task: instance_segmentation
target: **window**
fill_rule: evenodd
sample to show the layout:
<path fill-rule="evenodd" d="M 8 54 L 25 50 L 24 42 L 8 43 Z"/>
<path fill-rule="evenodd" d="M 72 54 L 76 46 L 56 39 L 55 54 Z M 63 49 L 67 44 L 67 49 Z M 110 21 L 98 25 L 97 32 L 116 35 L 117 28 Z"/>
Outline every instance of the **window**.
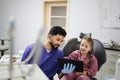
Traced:
<path fill-rule="evenodd" d="M 68 21 L 68 12 L 67 14 L 68 10 L 68 5 L 66 4 L 68 4 L 67 0 L 44 0 L 44 24 L 46 28 L 46 33 L 47 31 L 46 35 L 48 33 L 49 29 L 53 26 L 60 26 L 64 28 L 67 32 L 68 34 L 68 25 L 67 27 L 68 23 L 67 25 Z M 67 33 L 67 35 L 66 38 L 68 35 Z"/>

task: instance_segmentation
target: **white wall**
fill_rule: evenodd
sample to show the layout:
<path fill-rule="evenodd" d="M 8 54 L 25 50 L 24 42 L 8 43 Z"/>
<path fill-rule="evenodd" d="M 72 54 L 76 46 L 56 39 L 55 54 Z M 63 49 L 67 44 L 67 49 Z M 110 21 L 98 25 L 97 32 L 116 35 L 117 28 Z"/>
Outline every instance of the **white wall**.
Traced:
<path fill-rule="evenodd" d="M 117 41 L 119 41 L 120 43 L 120 36 L 119 38 L 120 30 L 120 29 L 106 29 L 101 26 L 100 23 L 99 14 L 100 16 L 99 11 L 99 0 L 70 0 L 70 29 L 69 27 L 70 38 L 74 37 L 78 37 L 81 31 L 82 32 L 86 32 L 86 33 L 90 32 L 92 33 L 92 37 L 95 38 L 96 38 L 102 41 L 103 42 L 110 42 L 111 39 Z"/>
<path fill-rule="evenodd" d="M 15 53 L 18 53 L 19 50 L 25 49 L 25 47 L 29 44 L 33 42 L 35 42 L 37 36 L 41 26 L 42 26 L 43 12 L 42 7 L 43 5 L 42 0 L 0 0 L 0 38 L 3 37 L 8 37 L 9 24 L 9 20 L 10 16 L 13 16 L 15 20 L 16 24 L 15 22 L 16 27 L 15 25 L 14 43 L 14 49 Z"/>
<path fill-rule="evenodd" d="M 36 38 L 38 34 L 38 32 L 42 24 L 43 14 L 43 7 L 42 0 L 0 0 L 0 38 L 8 36 L 9 22 L 9 17 L 13 15 L 16 21 L 15 32 L 15 38 L 14 43 L 15 49 L 15 53 L 18 53 L 19 50 L 24 50 L 27 45 L 33 42 L 35 42 Z M 120 41 L 120 37 L 119 36 L 120 32 L 120 28 L 119 30 L 115 29 L 105 29 L 100 26 L 99 17 L 99 0 L 70 0 L 70 11 L 69 22 L 70 24 L 69 29 L 70 37 L 68 38 L 78 37 L 81 31 L 82 32 L 87 32 L 85 33 L 91 32 L 93 38 L 96 38 L 102 41 L 103 42 L 109 42 L 111 39 L 116 41 Z"/>

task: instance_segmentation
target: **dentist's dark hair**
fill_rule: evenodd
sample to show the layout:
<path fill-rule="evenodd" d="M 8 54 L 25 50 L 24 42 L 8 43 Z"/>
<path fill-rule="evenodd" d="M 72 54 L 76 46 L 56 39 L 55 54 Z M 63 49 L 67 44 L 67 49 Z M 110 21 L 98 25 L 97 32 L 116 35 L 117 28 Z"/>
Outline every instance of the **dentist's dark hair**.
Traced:
<path fill-rule="evenodd" d="M 65 30 L 66 29 L 64 29 L 60 26 L 53 26 L 50 30 L 48 34 L 55 35 L 59 34 L 60 35 L 64 36 L 64 38 L 67 34 Z"/>

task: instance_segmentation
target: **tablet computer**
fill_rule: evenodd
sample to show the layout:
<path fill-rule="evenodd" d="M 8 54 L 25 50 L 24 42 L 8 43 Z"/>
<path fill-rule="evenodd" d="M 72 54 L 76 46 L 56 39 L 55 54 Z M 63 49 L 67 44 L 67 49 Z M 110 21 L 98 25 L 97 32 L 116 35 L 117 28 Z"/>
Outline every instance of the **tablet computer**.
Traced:
<path fill-rule="evenodd" d="M 75 65 L 75 70 L 73 71 L 82 72 L 83 72 L 83 61 L 74 60 L 63 58 L 58 58 L 58 64 L 61 69 L 63 69 L 64 65 L 65 64 L 69 63 Z"/>

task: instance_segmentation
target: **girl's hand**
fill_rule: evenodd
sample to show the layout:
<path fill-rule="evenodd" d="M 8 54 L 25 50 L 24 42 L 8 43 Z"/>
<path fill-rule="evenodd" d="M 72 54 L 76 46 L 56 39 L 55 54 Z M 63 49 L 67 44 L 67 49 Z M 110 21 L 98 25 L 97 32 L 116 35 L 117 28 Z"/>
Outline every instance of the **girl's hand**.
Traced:
<path fill-rule="evenodd" d="M 82 72 L 75 72 L 75 76 L 76 75 L 78 76 L 82 74 Z"/>
<path fill-rule="evenodd" d="M 81 75 L 87 75 L 87 72 L 85 71 L 83 72 L 76 72 L 74 73 L 78 76 Z"/>

